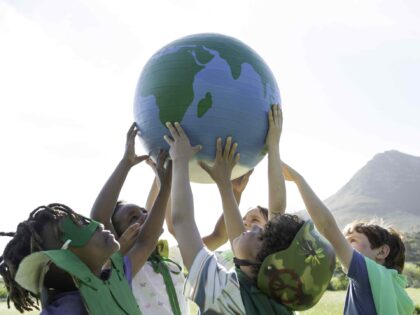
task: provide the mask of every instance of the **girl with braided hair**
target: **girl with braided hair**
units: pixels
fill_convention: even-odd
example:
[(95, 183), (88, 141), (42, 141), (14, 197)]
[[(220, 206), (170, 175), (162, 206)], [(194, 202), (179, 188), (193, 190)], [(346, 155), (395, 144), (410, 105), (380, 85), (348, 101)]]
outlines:
[[(104, 230), (103, 226), (97, 222), (79, 215), (67, 206), (55, 203), (47, 206), (40, 206), (30, 213), (29, 218), (19, 224), (15, 233), (0, 233), (4, 236), (13, 236), (12, 240), (8, 243), (0, 260), (0, 273), (3, 278), (9, 295), (7, 300), (9, 308), (11, 300), (16, 309), (22, 313), (38, 308), (40, 299), (42, 307), (41, 314), (107, 314), (110, 310), (112, 314), (140, 314), (129, 285), (131, 278), (131, 264), (128, 257), (123, 257), (118, 251), (120, 246), (108, 229)], [(103, 266), (110, 260), (110, 269), (103, 269)]]

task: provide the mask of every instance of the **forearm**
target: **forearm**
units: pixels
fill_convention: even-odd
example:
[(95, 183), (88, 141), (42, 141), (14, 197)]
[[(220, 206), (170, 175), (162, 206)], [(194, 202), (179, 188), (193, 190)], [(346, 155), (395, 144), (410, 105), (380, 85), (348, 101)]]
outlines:
[(224, 244), (228, 240), (226, 228), (224, 219), (224, 215), (222, 214), (219, 218), (212, 233), (210, 235), (203, 237), (203, 241), (207, 248), (213, 251), (215, 250)]
[(222, 201), (223, 211), (226, 229), (227, 229), (227, 234), (230, 242), (232, 245), (233, 240), (237, 237), (242, 233), (245, 232), (245, 229), (241, 215), (237, 204), (232, 190), (232, 186), (230, 182), (224, 184), (218, 184), (218, 186)]
[(282, 164), (279, 151), (279, 146), (273, 146), (269, 148), (268, 155), (268, 177), (269, 199), (269, 219), (277, 215), (284, 214), (286, 207), (286, 193), (285, 182), (282, 171)]
[(172, 208), (172, 221), (176, 238), (178, 242), (183, 260), (184, 263), (188, 270), (189, 270), (196, 256), (203, 246), (204, 246), (195, 221), (194, 212), (193, 197), (189, 179), (189, 171), (188, 160), (173, 160), (172, 191), (171, 196)]
[(122, 187), (129, 171), (131, 167), (125, 160), (121, 160), (114, 171), (109, 178), (101, 190), (95, 201), (91, 210), (90, 216), (94, 219), (99, 221), (104, 224), (106, 228), (113, 230), (111, 222), (112, 215), (120, 193)]
[(132, 274), (135, 275), (142, 267), (155, 248), (159, 237), (161, 234), (165, 213), (166, 203), (170, 194), (170, 187), (163, 186), (160, 190), (153, 206), (148, 216), (141, 229), (136, 242), (129, 252), (128, 255), (132, 263)]
[(339, 229), (334, 217), (330, 211), (318, 197), (307, 183), (303, 177), (299, 176), (295, 181), (306, 207), (308, 212), (312, 219), (316, 227), (320, 233), (324, 235), (327, 239), (335, 235), (329, 235), (329, 232)]
[(158, 186), (156, 177), (155, 177), (149, 192), (147, 199), (145, 208), (149, 211), (152, 207), (156, 199), (159, 192), (160, 187)]

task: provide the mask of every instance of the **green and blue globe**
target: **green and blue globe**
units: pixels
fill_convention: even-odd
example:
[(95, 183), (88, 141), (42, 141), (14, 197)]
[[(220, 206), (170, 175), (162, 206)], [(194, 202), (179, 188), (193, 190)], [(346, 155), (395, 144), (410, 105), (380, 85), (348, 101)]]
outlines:
[(268, 128), (267, 114), (271, 104), (280, 103), (280, 93), (275, 79), (270, 69), (259, 55), (252, 49), (237, 39), (219, 34), (198, 34), (185, 37), (170, 43), (154, 54), (143, 68), (136, 89), (134, 108), (135, 120), (142, 134), (141, 141), (146, 150), (152, 157), (156, 157), (160, 148), (169, 149), (162, 136), (169, 134), (164, 122), (180, 122), (188, 135), (192, 145), (202, 144), (203, 148), (190, 163), (190, 178), (193, 182), (204, 183), (212, 182), (211, 178), (196, 164), (199, 159), (210, 163), (214, 160), (217, 136), (225, 139), (229, 135), (239, 144), (238, 150), (242, 156), (232, 175), (232, 179), (240, 176), (256, 166), (266, 154), (264, 143)]

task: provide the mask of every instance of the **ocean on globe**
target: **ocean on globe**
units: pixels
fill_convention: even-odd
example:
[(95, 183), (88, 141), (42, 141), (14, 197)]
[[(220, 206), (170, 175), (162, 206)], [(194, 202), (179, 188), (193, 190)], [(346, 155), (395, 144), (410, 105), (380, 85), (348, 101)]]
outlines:
[(209, 183), (213, 182), (206, 172), (199, 167), (197, 160), (213, 162), (215, 155), (217, 137), (224, 139), (228, 136), (232, 136), (234, 141), (238, 143), (238, 151), (241, 157), (232, 174), (232, 179), (240, 176), (256, 166), (265, 155), (265, 139), (268, 128), (267, 114), (271, 104), (280, 104), (280, 93), (275, 79), (270, 69), (259, 55), (252, 49), (237, 39), (219, 34), (198, 34), (181, 38), (168, 44), (153, 55), (142, 70), (136, 89), (134, 105), (134, 116), (141, 133), (141, 141), (148, 154), (156, 158), (159, 149), (169, 149), (163, 138), (165, 134), (169, 134), (164, 122), (180, 122), (190, 139), (192, 145), (202, 144), (203, 148), (190, 163), (190, 180), (199, 183)]

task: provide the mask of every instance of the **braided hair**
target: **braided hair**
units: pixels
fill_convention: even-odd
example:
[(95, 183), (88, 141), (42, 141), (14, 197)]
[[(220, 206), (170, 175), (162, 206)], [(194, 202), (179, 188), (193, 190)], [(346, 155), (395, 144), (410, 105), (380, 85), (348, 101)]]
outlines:
[(13, 238), (6, 246), (2, 256), (0, 256), (0, 274), (3, 278), (5, 286), (8, 292), (7, 304), (10, 309), (10, 301), (12, 301), (15, 307), (19, 312), (30, 311), (34, 309), (39, 309), (38, 304), (38, 296), (20, 286), (14, 279), (20, 263), (27, 256), (34, 252), (51, 249), (46, 247), (45, 240), (42, 236), (43, 232), (46, 227), (51, 227), (57, 242), (61, 242), (60, 238), (62, 234), (58, 224), (61, 218), (69, 216), (75, 224), (81, 225), (86, 222), (84, 217), (77, 214), (70, 208), (62, 204), (54, 203), (47, 206), (40, 206), (31, 212), (28, 219), (20, 223), (17, 227), (16, 232), (7, 232), (9, 233), (0, 232), (0, 236), (9, 236)]

